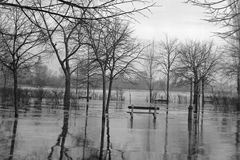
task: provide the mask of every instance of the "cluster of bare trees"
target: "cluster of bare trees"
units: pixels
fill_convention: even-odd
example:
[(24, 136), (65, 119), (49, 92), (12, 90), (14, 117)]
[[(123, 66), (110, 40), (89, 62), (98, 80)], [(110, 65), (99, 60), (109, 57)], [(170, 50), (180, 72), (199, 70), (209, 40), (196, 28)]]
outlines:
[(175, 38), (171, 38), (165, 35), (165, 39), (160, 41), (156, 43), (155, 42), (150, 44), (150, 52), (148, 49), (144, 56), (143, 71), (141, 76), (144, 77), (149, 88), (150, 102), (151, 102), (157, 97), (153, 97), (153, 92), (156, 79), (159, 78), (165, 79), (166, 83), (166, 87), (162, 89), (166, 89), (166, 99), (169, 104), (169, 96), (170, 84), (187, 85), (193, 83), (194, 89), (194, 98), (195, 110), (197, 113), (197, 106), (199, 101), (200, 89), (201, 87), (203, 92), (206, 84), (207, 85), (214, 80), (218, 72), (219, 66), (218, 66), (221, 54), (216, 46), (214, 46), (213, 42), (203, 42), (190, 40), (182, 42)]
[(209, 17), (205, 20), (213, 23), (218, 24), (225, 29), (221, 32), (218, 32), (215, 34), (222, 38), (226, 41), (228, 45), (225, 48), (225, 60), (223, 64), (224, 64), (224, 72), (227, 76), (232, 78), (236, 81), (237, 85), (238, 101), (238, 107), (240, 104), (240, 33), (239, 35), (240, 27), (239, 20), (240, 11), (239, 13), (240, 1), (238, 0), (218, 0), (214, 1), (206, 0), (188, 0), (185, 2), (198, 6), (205, 8)]
[(15, 114), (16, 118), (18, 115), (17, 111), (18, 107), (17, 101), (18, 75), (19, 70), (27, 69), (32, 66), (34, 61), (43, 51), (39, 50), (34, 53), (33, 49), (40, 45), (42, 43), (41, 34), (36, 26), (29, 21), (22, 11), (18, 8), (10, 8), (7, 10), (1, 10), (0, 25), (0, 38), (1, 43), (0, 52), (1, 56), (0, 60), (1, 64), (9, 70), (13, 76), (14, 86), (14, 98)]
[[(71, 76), (78, 69), (79, 55), (87, 54), (88, 63), (86, 68), (98, 68), (101, 72), (103, 91), (103, 118), (108, 110), (112, 84), (114, 78), (121, 74), (131, 72), (131, 64), (141, 52), (140, 46), (134, 38), (132, 38), (129, 22), (123, 22), (123, 17), (129, 20), (134, 18), (130, 16), (134, 13), (144, 14), (143, 12), (155, 4), (140, 0), (122, 1), (104, 1), (104, 2), (92, 0), (93, 1), (66, 1), (62, 0), (48, 1), (17, 1), (0, 1), (1, 10), (0, 31), (1, 50), (0, 51), (1, 56), (0, 61), (2, 65), (12, 71), (14, 79), (14, 95), (15, 116), (18, 117), (17, 91), (18, 85), (17, 79), (19, 70), (33, 66), (36, 62), (40, 54), (51, 54), (55, 55), (61, 67), (64, 74), (65, 80), (64, 109), (69, 109), (70, 105), (70, 100)], [(106, 81), (110, 82), (108, 88), (108, 95), (106, 95)], [(124, 5), (128, 5), (127, 9), (124, 9)], [(139, 6), (137, 9), (135, 5)], [(105, 104), (107, 98), (107, 104)]]

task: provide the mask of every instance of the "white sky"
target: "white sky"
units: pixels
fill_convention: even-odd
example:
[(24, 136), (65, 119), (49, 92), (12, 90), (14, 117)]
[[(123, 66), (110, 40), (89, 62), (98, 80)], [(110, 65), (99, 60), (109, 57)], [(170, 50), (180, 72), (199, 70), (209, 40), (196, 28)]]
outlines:
[(135, 24), (136, 34), (139, 38), (147, 39), (152, 40), (160, 40), (164, 33), (170, 36), (168, 37), (173, 37), (178, 38), (181, 40), (189, 39), (198, 40), (207, 40), (214, 39), (215, 44), (221, 39), (215, 36), (214, 36), (213, 32), (220, 31), (220, 27), (208, 22), (203, 20), (207, 18), (204, 9), (200, 7), (189, 4), (184, 3), (183, 4), (184, 0), (155, 0), (160, 7), (156, 7), (151, 9), (152, 14), (147, 12), (148, 19), (140, 15), (136, 15), (136, 19), (140, 22)]
[[(214, 40), (214, 42), (216, 45), (222, 42), (222, 40), (214, 35), (213, 32), (221, 31), (220, 27), (208, 22), (202, 19), (207, 18), (203, 8), (184, 3), (183, 4), (184, 0), (154, 0), (158, 3), (156, 5), (161, 7), (155, 7), (151, 9), (152, 14), (151, 12), (145, 12), (148, 18), (144, 17), (139, 14), (135, 15), (135, 19), (139, 21), (139, 23), (136, 22), (134, 26), (136, 36), (141, 39), (152, 40), (158, 41), (164, 38), (164, 34), (166, 34), (172, 38), (177, 38), (183, 41), (187, 39), (206, 41)], [(50, 60), (49, 68), (55, 71), (59, 71), (60, 64), (55, 58)]]

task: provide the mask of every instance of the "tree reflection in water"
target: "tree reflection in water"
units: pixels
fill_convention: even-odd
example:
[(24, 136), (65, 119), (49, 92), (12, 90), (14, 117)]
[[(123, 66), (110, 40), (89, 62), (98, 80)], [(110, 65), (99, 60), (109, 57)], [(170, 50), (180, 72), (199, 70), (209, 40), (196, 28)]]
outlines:
[[(193, 160), (198, 159), (198, 155), (200, 154), (202, 155), (204, 154), (204, 150), (201, 151), (201, 147), (199, 146), (204, 146), (203, 141), (203, 113), (204, 113), (203, 111), (201, 116), (201, 120), (200, 124), (199, 121), (200, 115), (196, 116), (195, 115), (193, 120), (189, 119), (188, 122), (188, 136), (189, 140), (188, 145), (188, 160)], [(199, 130), (199, 125), (201, 125), (201, 130)]]
[(191, 160), (192, 158), (191, 159), (192, 155), (192, 128), (193, 122), (192, 124), (192, 119), (188, 119), (188, 140), (189, 138), (188, 145), (188, 160)]
[(99, 160), (103, 160), (103, 156), (104, 144), (105, 128), (105, 123), (106, 119), (104, 116), (102, 119), (101, 134), (100, 149), (100, 151)]
[(240, 114), (238, 111), (237, 116), (237, 121), (236, 125), (237, 123), (236, 130), (236, 159), (239, 160), (240, 158), (239, 148), (240, 144), (240, 123), (239, 114)]
[[(110, 140), (110, 129), (109, 116), (105, 117), (107, 118), (102, 118), (102, 122), (101, 135), (100, 150), (99, 156), (99, 160), (107, 160), (105, 159), (111, 160), (111, 154), (112, 146)], [(107, 130), (106, 129), (107, 142), (106, 151), (104, 151), (104, 144), (105, 130), (105, 126), (108, 128), (106, 128)], [(106, 122), (107, 120), (107, 124)]]
[(107, 117), (107, 150), (108, 160), (111, 160), (111, 154), (112, 146), (110, 140), (110, 130), (109, 117)]
[(167, 105), (166, 112), (165, 127), (165, 136), (164, 151), (164, 160), (167, 160), (168, 158), (167, 153), (168, 139), (168, 103)]
[(84, 133), (84, 139), (83, 144), (84, 142), (83, 147), (83, 160), (85, 159), (85, 152), (87, 145), (87, 133), (88, 119), (88, 112), (89, 106), (87, 103), (86, 108), (86, 116), (85, 120)]
[(8, 160), (12, 160), (13, 158), (15, 143), (16, 135), (18, 122), (18, 118), (15, 118), (14, 121), (13, 129), (11, 141), (10, 154)]
[(60, 151), (60, 153), (59, 160), (63, 160), (65, 156), (68, 159), (73, 159), (68, 155), (67, 151), (69, 150), (63, 145), (65, 145), (66, 137), (68, 133), (69, 117), (69, 110), (64, 110), (64, 112), (63, 125), (61, 134), (59, 135), (57, 139), (57, 143), (53, 146), (51, 147), (51, 151), (48, 157), (48, 160), (51, 160), (52, 159), (53, 151), (54, 153), (54, 148), (58, 146), (61, 148)]

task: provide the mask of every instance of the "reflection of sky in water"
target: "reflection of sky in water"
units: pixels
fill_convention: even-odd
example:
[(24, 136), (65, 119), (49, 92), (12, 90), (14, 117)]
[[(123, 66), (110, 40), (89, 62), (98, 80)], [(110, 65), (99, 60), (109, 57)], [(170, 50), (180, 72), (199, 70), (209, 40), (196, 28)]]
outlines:
[[(182, 160), (190, 159), (205, 160), (236, 160), (240, 158), (239, 151), (240, 120), (235, 113), (225, 113), (206, 110), (198, 123), (191, 126), (190, 132), (187, 119), (187, 107), (177, 108), (170, 107), (167, 115), (166, 110), (162, 108), (159, 113), (155, 122), (152, 115), (135, 115), (132, 122), (125, 105), (116, 107), (112, 103), (110, 111), (109, 127), (106, 127), (104, 142), (104, 155), (110, 155), (111, 159), (115, 160), (145, 160), (149, 159)], [(15, 141), (13, 159), (47, 159), (51, 153), (51, 160), (61, 159), (61, 153), (66, 160), (68, 156), (74, 159), (93, 159), (98, 157), (99, 153), (101, 138), (101, 109), (97, 106), (90, 105), (87, 117), (85, 108), (74, 110), (70, 112), (68, 121), (63, 121), (63, 114), (60, 109), (52, 110), (44, 108), (41, 110), (31, 109), (26, 113), (21, 113), (17, 124)], [(11, 139), (13, 130), (14, 118), (8, 116), (12, 114), (1, 109), (0, 116), (0, 157), (4, 159), (9, 157), (12, 142)], [(108, 142), (107, 130), (109, 132), (110, 142)], [(64, 124), (69, 127), (63, 129)], [(67, 131), (65, 137), (63, 131)], [(110, 150), (106, 151), (108, 145)], [(64, 145), (61, 146), (64, 139)]]

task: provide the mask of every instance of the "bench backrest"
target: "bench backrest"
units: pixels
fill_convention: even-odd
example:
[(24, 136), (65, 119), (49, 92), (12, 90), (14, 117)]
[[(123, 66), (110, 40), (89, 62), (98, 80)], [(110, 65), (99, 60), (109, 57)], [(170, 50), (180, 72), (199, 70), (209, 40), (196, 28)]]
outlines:
[[(137, 109), (150, 110), (155, 110), (155, 107), (151, 107), (137, 106), (128, 106), (128, 109), (133, 109), (131, 108)], [(159, 107), (156, 107), (157, 110), (159, 110)]]

